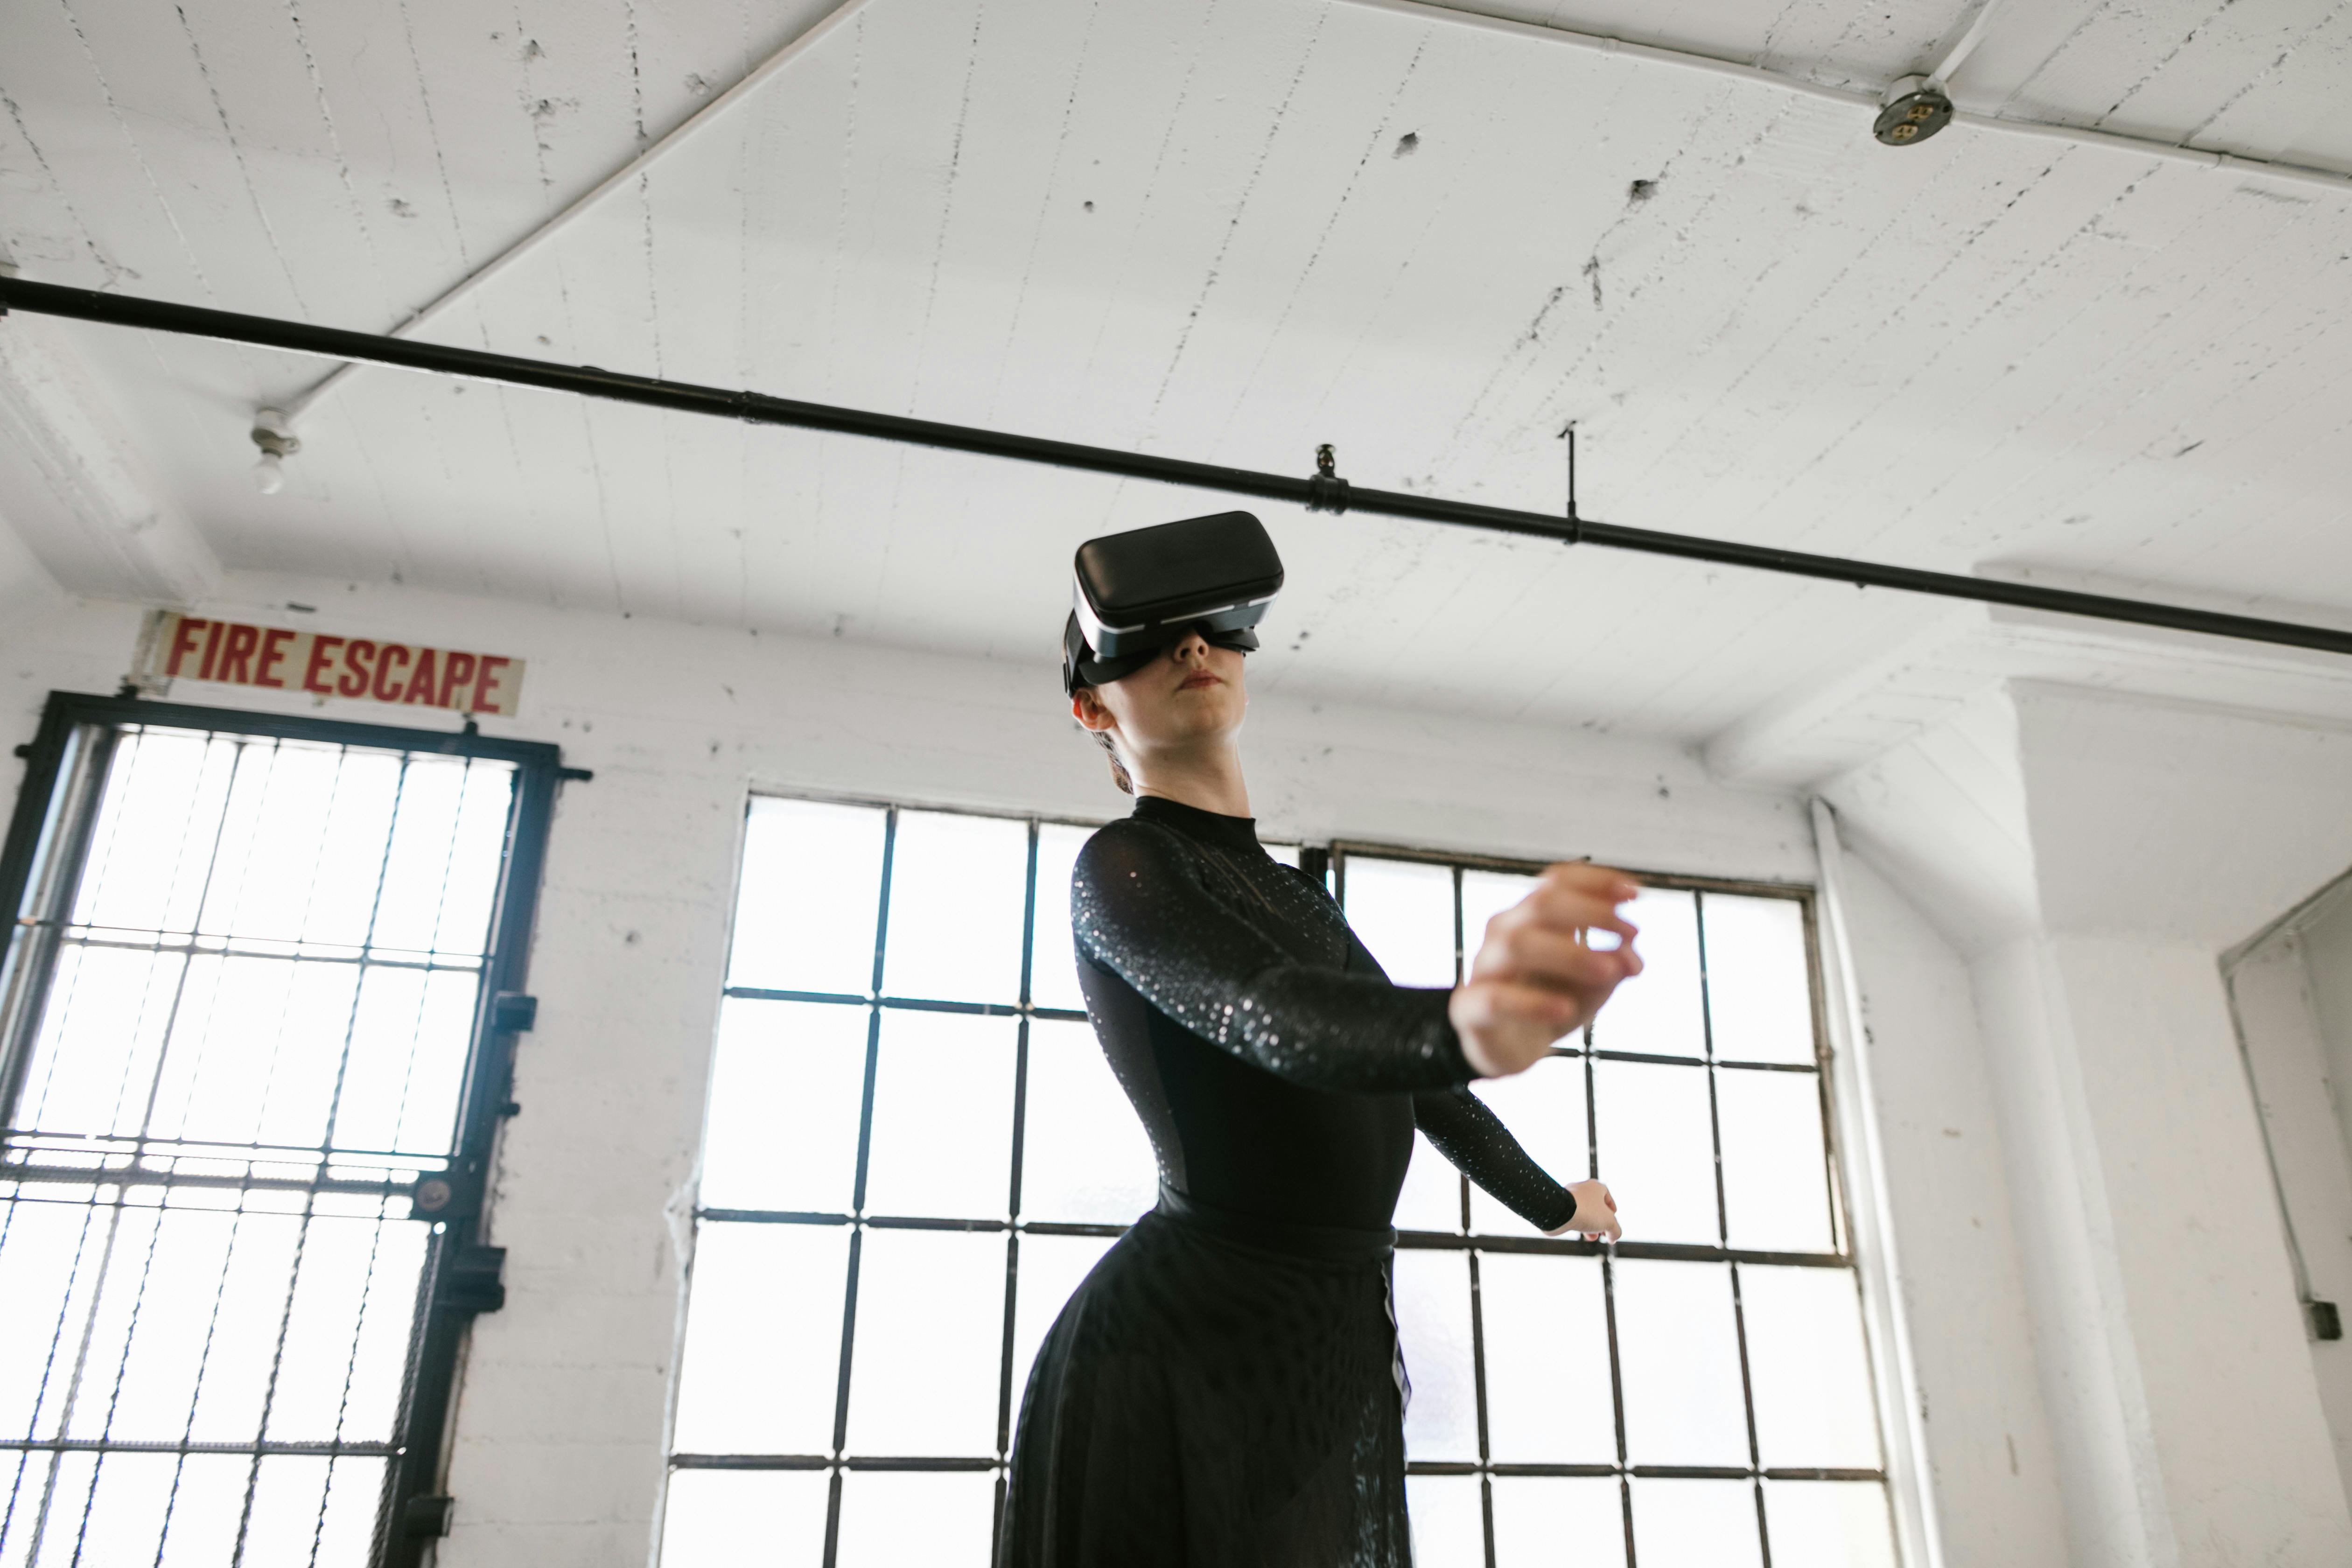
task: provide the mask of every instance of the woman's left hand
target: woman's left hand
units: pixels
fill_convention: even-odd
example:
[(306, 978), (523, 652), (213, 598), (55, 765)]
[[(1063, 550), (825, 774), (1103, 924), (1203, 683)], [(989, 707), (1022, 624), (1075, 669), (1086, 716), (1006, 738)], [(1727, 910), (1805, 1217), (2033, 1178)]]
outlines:
[(1556, 1237), (1572, 1232), (1581, 1233), (1587, 1241), (1617, 1241), (1622, 1237), (1622, 1228), (1616, 1214), (1617, 1205), (1606, 1184), (1598, 1180), (1588, 1180), (1570, 1184), (1567, 1189), (1575, 1198), (1576, 1205), (1568, 1223), (1546, 1234)]

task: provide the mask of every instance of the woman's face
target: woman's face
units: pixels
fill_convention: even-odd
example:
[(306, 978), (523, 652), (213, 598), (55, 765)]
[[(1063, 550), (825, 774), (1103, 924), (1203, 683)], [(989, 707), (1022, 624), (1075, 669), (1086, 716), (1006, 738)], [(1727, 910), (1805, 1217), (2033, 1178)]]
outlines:
[(1080, 688), (1073, 697), (1073, 714), (1091, 731), (1109, 730), (1131, 758), (1148, 766), (1153, 756), (1229, 742), (1240, 728), (1247, 707), (1243, 671), (1244, 653), (1211, 645), (1196, 633), (1189, 633), (1140, 669), (1100, 688)]

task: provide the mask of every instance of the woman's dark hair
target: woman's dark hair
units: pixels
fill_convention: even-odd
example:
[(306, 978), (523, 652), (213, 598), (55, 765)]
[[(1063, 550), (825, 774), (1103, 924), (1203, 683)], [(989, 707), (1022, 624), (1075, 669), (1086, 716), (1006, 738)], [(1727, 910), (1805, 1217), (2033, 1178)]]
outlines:
[(1116, 785), (1122, 793), (1133, 795), (1135, 792), (1131, 778), (1118, 755), (1111, 736), (1108, 731), (1089, 731), (1090, 737), (1102, 748), (1108, 759), (1111, 775)]

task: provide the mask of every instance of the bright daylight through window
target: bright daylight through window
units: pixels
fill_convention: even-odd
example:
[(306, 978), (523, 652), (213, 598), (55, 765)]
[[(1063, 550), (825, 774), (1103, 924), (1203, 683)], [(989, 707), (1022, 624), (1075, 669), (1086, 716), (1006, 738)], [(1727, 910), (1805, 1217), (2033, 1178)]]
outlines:
[(0, 1563), (362, 1566), (404, 1541), (400, 1480), (431, 1271), (444, 1226), (416, 1211), (447, 1205), (460, 1146), (460, 1106), (516, 811), (518, 767), (507, 761), (227, 732), (84, 721), (66, 739), (6, 974), (9, 1109), (0, 1205)]
[[(1080, 1009), (1066, 910), (1071, 863), (1091, 829), (1064, 824), (767, 798), (752, 802), (709, 1106), (662, 1568), (718, 1568), (757, 1540), (772, 1562), (850, 1568), (988, 1563), (1007, 1442), (1036, 1345), (1077, 1280), (1155, 1194), (1150, 1152)], [(1558, 1178), (1604, 1177), (1623, 1204), (1627, 1238), (1612, 1249), (1538, 1236), (1419, 1143), (1398, 1214), (1395, 1299), (1413, 1393), (1406, 1418), (1416, 1560), (1422, 1568), (1548, 1563), (1720, 1568), (1771, 1563), (1892, 1568), (1895, 1559), (1857, 1289), (1828, 1146), (1804, 901), (1785, 890), (1685, 885), (1648, 889), (1633, 909), (1649, 969), (1612, 1002), (1590, 1034), (1521, 1077), (1478, 1089)], [(1487, 918), (1524, 894), (1523, 870), (1338, 850), (1330, 860), (1351, 923), (1400, 984), (1451, 985)]]

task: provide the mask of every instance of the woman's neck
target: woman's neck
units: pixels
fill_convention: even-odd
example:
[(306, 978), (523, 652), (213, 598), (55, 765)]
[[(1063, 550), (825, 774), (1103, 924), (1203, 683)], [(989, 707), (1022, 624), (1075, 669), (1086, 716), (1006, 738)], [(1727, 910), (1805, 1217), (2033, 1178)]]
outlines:
[(1253, 816), (1236, 749), (1227, 745), (1209, 753), (1175, 753), (1138, 762), (1130, 766), (1137, 795), (1164, 798), (1204, 811), (1236, 817)]

